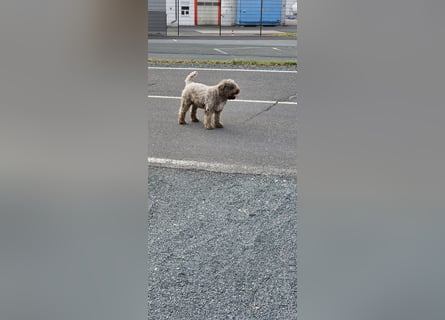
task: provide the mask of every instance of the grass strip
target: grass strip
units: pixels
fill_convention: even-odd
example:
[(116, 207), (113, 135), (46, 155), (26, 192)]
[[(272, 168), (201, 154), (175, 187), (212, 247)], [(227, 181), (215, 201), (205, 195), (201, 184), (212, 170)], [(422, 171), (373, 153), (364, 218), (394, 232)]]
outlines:
[(275, 33), (273, 34), (265, 34), (262, 36), (271, 37), (293, 37), (297, 38), (298, 36), (298, 34), (296, 33)]
[(237, 65), (260, 66), (294, 66), (298, 65), (296, 61), (278, 61), (256, 60), (210, 60), (188, 59), (165, 59), (149, 58), (148, 62), (154, 63), (177, 64), (205, 64), (228, 65)]

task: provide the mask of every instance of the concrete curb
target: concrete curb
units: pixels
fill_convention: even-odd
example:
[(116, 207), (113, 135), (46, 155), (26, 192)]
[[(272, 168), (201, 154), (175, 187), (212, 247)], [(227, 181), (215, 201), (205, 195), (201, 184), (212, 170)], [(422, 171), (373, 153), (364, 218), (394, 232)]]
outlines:
[(147, 160), (149, 165), (155, 167), (159, 167), (194, 170), (200, 170), (213, 172), (232, 173), (242, 174), (265, 175), (288, 176), (297, 177), (297, 170), (293, 169), (289, 169), (272, 167), (263, 167), (234, 164), (215, 163), (194, 161), (192, 160), (183, 160), (165, 159), (149, 157)]

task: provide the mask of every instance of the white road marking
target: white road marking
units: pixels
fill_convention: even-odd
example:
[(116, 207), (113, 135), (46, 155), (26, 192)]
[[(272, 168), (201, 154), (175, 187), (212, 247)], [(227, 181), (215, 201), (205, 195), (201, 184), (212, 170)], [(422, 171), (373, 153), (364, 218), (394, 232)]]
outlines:
[[(235, 100), (230, 100), (234, 102), (251, 103), (274, 104), (276, 103), (281, 104), (291, 105), (295, 105), (299, 104), (297, 102), (287, 101), (281, 101), (263, 100), (259, 100), (233, 99)], [(179, 100), (182, 98), (179, 96), (165, 96), (151, 95), (146, 96), (149, 98), (158, 99), (172, 99)]]
[(220, 49), (216, 48), (214, 48), (214, 50), (222, 54), (227, 55), (228, 55), (228, 53)]
[(254, 72), (275, 73), (292, 73), (296, 74), (298, 72), (295, 70), (278, 70), (256, 69), (247, 69), (225, 68), (202, 68), (182, 67), (148, 67), (148, 69), (157, 70), (193, 70), (214, 71), (221, 71), (242, 72)]
[(281, 104), (291, 105), (295, 105), (299, 104), (297, 102), (287, 101), (276, 101), (258, 100), (248, 100), (240, 99), (236, 99), (234, 100), (230, 100), (234, 102), (253, 103), (257, 103), (272, 104), (276, 103)]
[(244, 50), (261, 49), (265, 47), (263, 46), (252, 46), (248, 47), (225, 47), (225, 49), (230, 50)]
[(146, 96), (149, 98), (160, 99), (179, 99), (177, 100), (181, 99), (181, 97), (169, 96), (163, 96), (151, 95)]
[(272, 49), (278, 51), (283, 51), (281, 49), (274, 47), (272, 47)]
[(253, 166), (234, 164), (228, 164), (213, 162), (204, 162), (189, 160), (178, 160), (162, 158), (148, 157), (147, 160), (149, 165), (154, 166), (181, 169), (187, 169), (202, 170), (216, 172), (248, 174), (272, 175), (276, 175), (297, 176), (297, 169), (291, 169), (281, 168), (266, 166)]

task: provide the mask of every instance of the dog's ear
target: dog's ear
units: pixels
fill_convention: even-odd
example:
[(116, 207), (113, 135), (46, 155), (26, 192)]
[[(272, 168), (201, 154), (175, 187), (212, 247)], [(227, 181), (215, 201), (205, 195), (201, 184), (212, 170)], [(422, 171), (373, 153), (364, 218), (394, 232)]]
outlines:
[(218, 92), (218, 95), (223, 96), (224, 96), (225, 87), (226, 85), (224, 81), (222, 81), (218, 84), (217, 88)]
[(233, 84), (227, 81), (223, 81), (225, 80), (221, 81), (219, 85), (218, 86), (218, 90), (220, 95), (226, 97), (230, 95), (231, 91), (232, 89), (233, 91)]

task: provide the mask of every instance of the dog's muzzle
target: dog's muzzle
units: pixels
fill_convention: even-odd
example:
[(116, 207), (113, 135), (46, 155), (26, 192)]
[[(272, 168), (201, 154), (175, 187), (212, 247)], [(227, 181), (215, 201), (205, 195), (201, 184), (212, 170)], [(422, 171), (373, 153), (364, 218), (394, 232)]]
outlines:
[(240, 90), (237, 90), (235, 91), (227, 98), (233, 100), (234, 98), (235, 100), (240, 92)]

